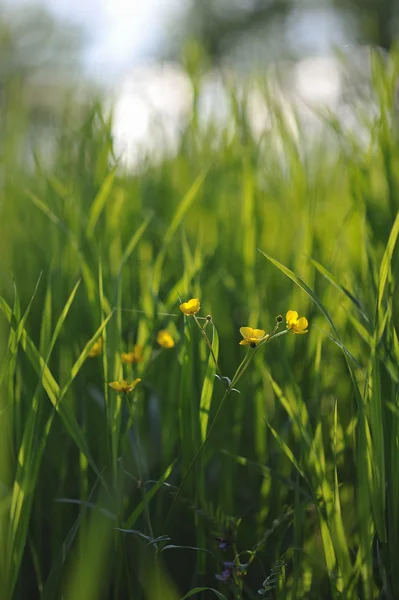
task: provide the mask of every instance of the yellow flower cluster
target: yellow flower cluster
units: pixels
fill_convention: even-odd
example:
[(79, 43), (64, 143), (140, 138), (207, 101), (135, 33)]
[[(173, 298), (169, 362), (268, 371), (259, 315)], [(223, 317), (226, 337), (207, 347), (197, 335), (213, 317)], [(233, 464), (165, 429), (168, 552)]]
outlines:
[[(253, 347), (266, 340), (270, 337), (263, 329), (258, 329), (250, 327), (241, 327), (240, 332), (243, 338), (239, 343), (242, 345), (249, 345)], [(286, 314), (286, 328), (295, 334), (304, 334), (308, 332), (308, 320), (304, 317), (299, 317), (298, 312), (290, 310)], [(179, 308), (186, 316), (196, 315), (200, 309), (200, 298), (193, 298), (188, 301), (180, 304)], [(278, 317), (278, 321), (281, 322), (282, 317)]]
[[(249, 327), (241, 327), (240, 332), (243, 339), (238, 343), (241, 345), (248, 345), (254, 348), (259, 344), (267, 340), (274, 335), (279, 323), (282, 321), (282, 317), (278, 315), (276, 327), (270, 334), (266, 334), (265, 330)], [(286, 314), (286, 326), (288, 330), (295, 334), (306, 334), (308, 331), (308, 320), (304, 317), (299, 317), (298, 311), (289, 310)], [(134, 364), (143, 361), (143, 346), (136, 344), (130, 352), (121, 353), (121, 359), (124, 364)], [(193, 316), (197, 322), (196, 314), (199, 312), (201, 307), (199, 298), (193, 298), (185, 302), (181, 303), (179, 306), (180, 311), (187, 316)], [(133, 391), (141, 379), (138, 378), (131, 382), (124, 380), (110, 382), (108, 385), (119, 393), (127, 393)], [(172, 336), (167, 330), (163, 329), (158, 331), (156, 341), (162, 348), (169, 349), (175, 347), (175, 342)], [(88, 356), (95, 357), (101, 354), (103, 345), (102, 338), (99, 338), (90, 351)], [(213, 319), (209, 315), (205, 318), (207, 323)]]
[[(143, 346), (136, 344), (130, 352), (121, 352), (121, 359), (124, 364), (130, 364), (130, 365), (142, 362), (143, 358)], [(110, 382), (108, 385), (119, 393), (125, 393), (132, 392), (141, 380), (139, 377), (132, 382), (122, 379), (122, 380)], [(169, 349), (173, 348), (175, 345), (175, 341), (169, 332), (166, 329), (158, 331), (157, 338), (156, 337), (157, 342), (162, 348)], [(101, 337), (93, 346), (87, 355), (92, 358), (101, 355), (103, 348), (103, 341)]]

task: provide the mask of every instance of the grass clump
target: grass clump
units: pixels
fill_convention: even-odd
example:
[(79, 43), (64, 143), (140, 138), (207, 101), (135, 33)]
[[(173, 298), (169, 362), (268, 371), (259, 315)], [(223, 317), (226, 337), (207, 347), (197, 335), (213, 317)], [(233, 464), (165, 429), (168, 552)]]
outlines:
[[(321, 138), (310, 147), (289, 128), (284, 112), (265, 94), (272, 125), (261, 140), (252, 135), (243, 110), (233, 109), (229, 125), (215, 134), (215, 123), (199, 128), (196, 118), (188, 124), (175, 155), (147, 165), (136, 174), (123, 170), (113, 152), (111, 123), (97, 103), (71, 125), (67, 120), (53, 143), (51, 160), (37, 153), (29, 168), (16, 150), (20, 133), (7, 130), (2, 138), (0, 215), (1, 265), (0, 296), (2, 358), (0, 369), (0, 571), (2, 599), (115, 598), (181, 599), (190, 597), (306, 599), (317, 598), (396, 598), (399, 594), (399, 575), (395, 565), (399, 547), (399, 439), (397, 299), (397, 241), (399, 226), (396, 164), (399, 157), (394, 121), (397, 58), (393, 53), (386, 65), (373, 57), (373, 89), (377, 108), (365, 144), (331, 118), (324, 121)], [(331, 148), (326, 133), (334, 132), (336, 143)], [(19, 117), (24, 107), (8, 107)]]

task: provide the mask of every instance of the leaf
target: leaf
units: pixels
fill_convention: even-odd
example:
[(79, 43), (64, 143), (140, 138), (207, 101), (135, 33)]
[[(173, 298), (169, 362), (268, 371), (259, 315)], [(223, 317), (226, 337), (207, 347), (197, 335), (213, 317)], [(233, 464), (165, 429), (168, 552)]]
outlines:
[(169, 549), (188, 549), (196, 551), (208, 553), (212, 555), (214, 555), (211, 551), (207, 549), (190, 546), (180, 545), (175, 545), (172, 544), (165, 546), (161, 549), (161, 553), (162, 552)]
[(211, 352), (209, 355), (202, 388), (200, 402), (200, 420), (201, 440), (203, 441), (206, 437), (210, 410), (215, 380), (214, 373), (216, 367), (215, 363), (215, 359), (218, 360), (219, 350), (219, 340), (216, 328), (213, 325), (213, 334), (212, 343), (213, 357)]
[(350, 300), (364, 320), (368, 323), (370, 322), (370, 318), (363, 309), (359, 301), (355, 297), (352, 293), (339, 283), (333, 274), (332, 274), (323, 266), (317, 261), (311, 258), (311, 262), (316, 269), (326, 279), (337, 289), (343, 293)]
[(135, 535), (135, 536), (139, 537), (148, 542), (147, 546), (153, 545), (157, 546), (157, 543), (159, 543), (163, 541), (170, 541), (171, 538), (169, 536), (165, 535), (160, 536), (156, 538), (153, 538), (149, 536), (144, 534), (138, 530), (129, 529), (115, 528), (113, 528), (117, 531), (119, 531), (123, 533)]
[(72, 368), (69, 376), (67, 381), (62, 390), (60, 396), (60, 400), (64, 397), (70, 386), (72, 382), (75, 378), (88, 356), (91, 349), (99, 338), (107, 324), (113, 315), (113, 310), (105, 319), (92, 337), (87, 343), (85, 347), (78, 358), (75, 362)]
[(153, 212), (151, 212), (132, 236), (123, 254), (120, 264), (119, 271), (121, 271), (123, 267), (128, 260), (137, 245), (144, 233), (152, 219), (154, 215)]
[(87, 508), (91, 503), (92, 498), (99, 482), (99, 479), (97, 479), (92, 489), (86, 502), (82, 502), (83, 507), (70, 530), (55, 560), (52, 564), (51, 570), (48, 576), (41, 595), (41, 600), (52, 600), (56, 597), (58, 581), (60, 581), (62, 570), (64, 566), (69, 552), (77, 533), (81, 522)]
[[(69, 404), (59, 401), (62, 397), (59, 386), (42, 356), (29, 336), (24, 328), (21, 337), (21, 346), (24, 350), (33, 368), (41, 379), (42, 384), (52, 404), (59, 414), (71, 436), (83, 454), (85, 455), (97, 476), (100, 476), (99, 471), (89, 452), (86, 439), (81, 430)], [(14, 330), (17, 330), (18, 326), (10, 308), (4, 299), (0, 296), (0, 308), (10, 323)], [(64, 392), (68, 389), (64, 387)]]
[(156, 259), (153, 271), (152, 284), (152, 289), (154, 294), (157, 295), (159, 290), (163, 264), (166, 254), (166, 250), (174, 235), (174, 234), (182, 221), (186, 213), (196, 198), (206, 177), (207, 171), (203, 171), (194, 181), (192, 185), (183, 198), (178, 206), (171, 223), (165, 234), (163, 245)]
[(206, 587), (197, 587), (193, 589), (180, 599), (180, 600), (184, 600), (188, 598), (193, 596), (195, 594), (199, 593), (203, 591), (210, 591), (214, 593), (219, 600), (228, 600), (226, 596), (223, 594), (212, 588)]
[(377, 311), (381, 308), (382, 300), (384, 293), (390, 265), (393, 253), (396, 243), (399, 232), (399, 212), (398, 212), (390, 233), (387, 245), (381, 262), (379, 274), (378, 296), (377, 305)]
[(328, 321), (336, 336), (338, 342), (338, 346), (342, 349), (351, 378), (355, 394), (357, 406), (359, 410), (363, 410), (363, 402), (354, 372), (351, 365), (338, 331), (333, 322), (326, 308), (320, 299), (302, 279), (289, 269), (263, 251), (259, 250), (263, 256), (278, 268), (283, 273), (289, 278), (310, 297)]
[(169, 476), (173, 469), (176, 462), (176, 458), (167, 468), (159, 480), (146, 494), (145, 503), (143, 499), (137, 506), (129, 517), (126, 522), (126, 528), (131, 528), (137, 520), (145, 507), (158, 491), (163, 484)]
[(107, 201), (111, 193), (113, 186), (116, 172), (116, 168), (115, 166), (105, 178), (91, 206), (88, 221), (86, 232), (88, 237), (92, 236), (97, 223)]

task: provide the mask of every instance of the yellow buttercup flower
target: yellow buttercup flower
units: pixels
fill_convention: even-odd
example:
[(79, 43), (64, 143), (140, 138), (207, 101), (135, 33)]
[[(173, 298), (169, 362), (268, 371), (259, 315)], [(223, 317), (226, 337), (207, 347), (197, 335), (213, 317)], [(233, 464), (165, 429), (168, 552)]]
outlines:
[(182, 303), (179, 307), (182, 312), (186, 315), (193, 315), (199, 312), (200, 308), (200, 301), (198, 298), (195, 298), (191, 299), (187, 302)]
[(99, 356), (102, 352), (103, 342), (102, 338), (100, 337), (95, 343), (92, 347), (88, 354), (88, 357), (95, 357)]
[(125, 353), (121, 353), (121, 359), (123, 363), (128, 364), (132, 364), (137, 363), (142, 361), (142, 357), (143, 349), (142, 345), (136, 344), (133, 349), (132, 351)]
[(157, 335), (156, 339), (158, 344), (162, 347), (168, 349), (172, 348), (175, 346), (175, 342), (170, 334), (167, 330), (160, 330)]
[(304, 317), (299, 318), (298, 312), (290, 310), (286, 314), (286, 323), (287, 329), (291, 330), (295, 334), (304, 334), (308, 332), (308, 320)]
[(268, 338), (270, 336), (265, 335), (265, 331), (261, 329), (254, 329), (250, 327), (241, 327), (240, 332), (244, 339), (240, 341), (240, 345), (251, 345), (251, 347), (254, 347), (262, 341)]
[(115, 381), (109, 383), (108, 385), (118, 392), (119, 393), (125, 393), (132, 392), (141, 380), (139, 377), (132, 382), (129, 382), (125, 380)]

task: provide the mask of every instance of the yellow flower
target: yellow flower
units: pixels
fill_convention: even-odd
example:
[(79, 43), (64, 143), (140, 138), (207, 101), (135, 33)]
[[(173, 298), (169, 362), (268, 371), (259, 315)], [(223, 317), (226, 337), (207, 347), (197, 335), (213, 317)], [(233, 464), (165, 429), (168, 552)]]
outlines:
[(123, 393), (132, 392), (141, 380), (139, 377), (132, 382), (130, 384), (128, 381), (124, 380), (110, 382), (108, 385), (118, 392)]
[(123, 353), (121, 353), (121, 359), (123, 363), (127, 364), (131, 364), (141, 362), (142, 360), (143, 347), (140, 345), (136, 344), (131, 352)]
[(94, 344), (88, 354), (88, 357), (95, 357), (99, 356), (102, 352), (103, 342), (102, 338), (100, 337)]
[(252, 348), (270, 336), (265, 335), (265, 331), (260, 329), (254, 329), (250, 327), (241, 327), (240, 332), (244, 339), (240, 341), (240, 345), (251, 345)]
[(308, 320), (304, 317), (299, 318), (298, 312), (291, 310), (289, 310), (286, 315), (286, 323), (287, 329), (291, 330), (295, 334), (304, 334), (308, 332)]
[(182, 303), (179, 307), (182, 312), (186, 315), (193, 315), (199, 312), (200, 308), (200, 301), (198, 298), (195, 298), (191, 299), (187, 302)]
[(175, 343), (172, 337), (168, 331), (166, 330), (160, 330), (157, 335), (157, 342), (161, 347), (169, 349), (174, 347)]

